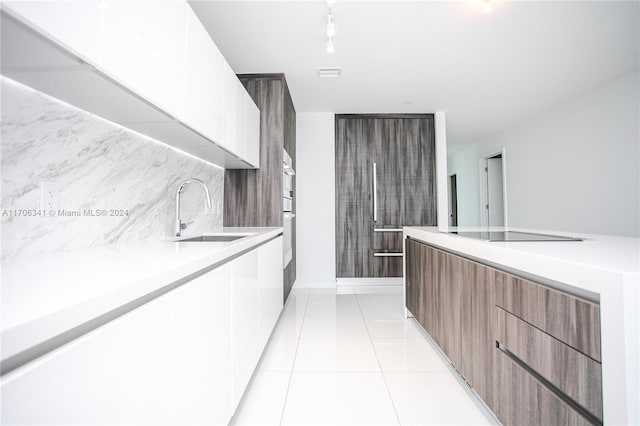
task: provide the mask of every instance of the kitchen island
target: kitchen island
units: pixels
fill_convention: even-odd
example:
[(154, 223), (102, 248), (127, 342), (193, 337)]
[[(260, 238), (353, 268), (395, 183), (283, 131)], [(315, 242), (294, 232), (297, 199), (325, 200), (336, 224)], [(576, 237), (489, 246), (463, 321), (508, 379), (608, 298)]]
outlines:
[[(485, 342), (501, 354), (509, 352), (495, 346), (501, 343), (501, 328), (509, 328), (497, 322), (513, 317), (518, 327), (529, 327), (537, 339), (546, 339), (551, 333), (553, 342), (562, 342), (561, 349), (586, 363), (601, 362), (602, 397), (601, 419), (591, 418), (592, 422), (602, 421), (606, 424), (638, 424), (639, 375), (638, 358), (640, 287), (639, 283), (640, 239), (595, 235), (569, 235), (565, 233), (547, 232), (551, 234), (579, 237), (585, 241), (529, 242), (487, 242), (439, 232), (436, 227), (404, 227), (406, 279), (408, 313), (419, 321), (423, 312), (410, 312), (420, 310), (412, 298), (428, 299), (429, 292), (415, 293), (409, 281), (429, 273), (424, 266), (428, 261), (406, 252), (410, 241), (425, 245), (425, 250), (435, 250), (431, 257), (440, 254), (439, 262), (428, 263), (440, 271), (435, 281), (446, 282), (446, 274), (453, 274), (459, 287), (453, 291), (465, 292), (467, 288), (478, 284), (478, 277), (487, 277), (487, 304), (493, 310), (480, 320), (487, 323)], [(540, 293), (542, 300), (536, 306), (540, 307), (554, 297), (568, 299), (560, 306), (580, 306), (581, 312), (595, 312), (594, 335), (600, 339), (594, 346), (594, 350), (580, 347), (581, 342), (572, 342), (577, 330), (588, 329), (585, 316), (578, 316), (573, 332), (568, 334), (566, 345), (554, 332), (544, 333), (546, 325), (537, 324), (505, 302), (515, 287), (530, 295)], [(489, 406), (496, 411), (498, 385), (503, 386), (506, 380), (502, 371), (493, 371), (488, 380), (481, 381), (481, 392), (470, 384)], [(457, 369), (464, 370), (466, 345), (462, 342), (451, 351), (446, 338), (443, 350), (455, 366), (458, 357)], [(453, 317), (448, 314), (438, 324), (450, 324)], [(437, 334), (428, 330), (430, 318), (426, 316), (427, 331), (430, 335)], [(456, 276), (456, 268), (468, 268)], [(479, 369), (468, 368), (474, 377)], [(499, 368), (501, 364), (492, 364), (485, 360), (493, 368)], [(479, 300), (478, 294), (473, 294), (470, 299)], [(526, 297), (520, 297), (519, 303), (526, 303)], [(448, 263), (441, 261), (445, 257), (451, 257)], [(575, 401), (569, 401), (568, 406), (573, 407)], [(473, 325), (477, 317), (468, 320)], [(474, 267), (478, 270), (470, 275)], [(538, 230), (530, 232), (546, 233)], [(548, 359), (543, 364), (549, 365)]]

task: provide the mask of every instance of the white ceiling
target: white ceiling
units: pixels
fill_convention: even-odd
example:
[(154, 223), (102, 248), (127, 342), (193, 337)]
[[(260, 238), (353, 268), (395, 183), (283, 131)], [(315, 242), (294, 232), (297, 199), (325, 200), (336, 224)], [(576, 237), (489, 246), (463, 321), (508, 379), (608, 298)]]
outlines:
[[(189, 2), (236, 73), (285, 72), (296, 110), (300, 112), (362, 113), (367, 112), (425, 112), (446, 111), (449, 149), (459, 149), (462, 144), (473, 143), (539, 112), (639, 68), (640, 51), (640, 1), (492, 1), (492, 11), (485, 15), (480, 0), (454, 1), (337, 1), (333, 7), (336, 25), (335, 54), (325, 53), (326, 1), (203, 1)], [(341, 66), (344, 74), (338, 79), (319, 79), (315, 69), (326, 66)]]

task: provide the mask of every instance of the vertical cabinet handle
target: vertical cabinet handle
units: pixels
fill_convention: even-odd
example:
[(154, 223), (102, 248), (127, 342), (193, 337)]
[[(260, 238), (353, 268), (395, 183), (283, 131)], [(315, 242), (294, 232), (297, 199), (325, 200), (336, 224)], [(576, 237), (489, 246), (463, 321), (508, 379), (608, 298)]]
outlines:
[(373, 221), (376, 222), (377, 220), (377, 167), (376, 162), (373, 162), (373, 216)]

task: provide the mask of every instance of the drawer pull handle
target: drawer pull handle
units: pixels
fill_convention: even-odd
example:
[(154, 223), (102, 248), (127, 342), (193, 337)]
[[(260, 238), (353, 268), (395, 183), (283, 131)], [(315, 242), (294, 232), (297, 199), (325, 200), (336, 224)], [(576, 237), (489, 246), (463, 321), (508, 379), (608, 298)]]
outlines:
[(531, 375), (556, 396), (577, 412), (589, 422), (595, 425), (602, 425), (603, 423), (589, 411), (568, 395), (554, 385), (532, 368), (516, 355), (507, 349), (503, 344), (496, 340), (496, 348), (504, 354)]
[(375, 227), (374, 232), (401, 232), (404, 230), (401, 228), (376, 228)]
[(390, 253), (374, 253), (373, 256), (376, 257), (403, 257), (403, 253), (401, 252), (392, 252)]

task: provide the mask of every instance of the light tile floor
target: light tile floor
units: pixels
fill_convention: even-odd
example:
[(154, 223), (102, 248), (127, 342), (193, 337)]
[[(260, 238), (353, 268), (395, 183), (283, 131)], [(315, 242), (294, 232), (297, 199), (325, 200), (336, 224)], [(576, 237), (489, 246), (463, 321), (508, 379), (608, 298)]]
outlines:
[(402, 287), (362, 287), (358, 286), (333, 289), (293, 289), (255, 374), (232, 421), (234, 425), (478, 425), (495, 424), (495, 420), (475, 399), (466, 385), (461, 381), (414, 320), (404, 318)]

